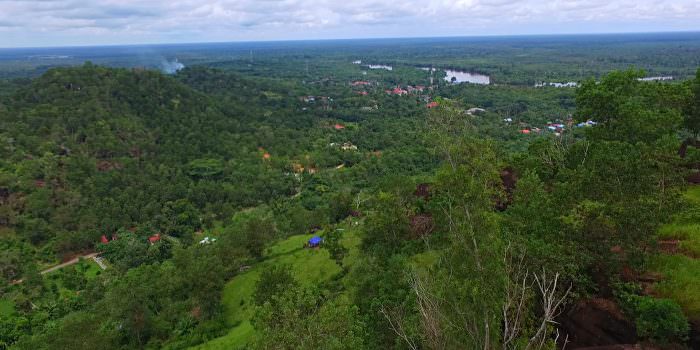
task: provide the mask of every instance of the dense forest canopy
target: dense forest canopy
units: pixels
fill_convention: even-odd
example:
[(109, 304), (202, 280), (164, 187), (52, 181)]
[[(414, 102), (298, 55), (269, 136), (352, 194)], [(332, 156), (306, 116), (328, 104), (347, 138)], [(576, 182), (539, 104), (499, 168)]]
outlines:
[[(203, 47), (182, 58), (189, 66), (172, 75), (139, 67), (125, 55), (94, 56), (95, 63), (45, 68), (4, 60), (0, 94), (0, 349), (237, 349), (533, 349), (640, 343), (693, 348), (700, 323), (700, 229), (698, 180), (700, 88), (698, 41), (680, 34), (673, 38), (582, 40), (578, 47), (568, 38), (499, 38), (491, 41), (455, 39), (281, 44), (259, 44), (254, 60), (244, 48)], [(442, 78), (450, 67), (490, 74), (496, 85), (452, 84)], [(577, 87), (534, 86), (537, 81), (578, 81)], [(352, 60), (391, 65), (393, 69), (371, 69)], [(673, 74), (671, 81), (647, 81), (650, 74)], [(241, 57), (223, 61), (229, 50)], [(613, 321), (597, 326), (596, 317)], [(439, 66), (434, 72), (416, 67)]]

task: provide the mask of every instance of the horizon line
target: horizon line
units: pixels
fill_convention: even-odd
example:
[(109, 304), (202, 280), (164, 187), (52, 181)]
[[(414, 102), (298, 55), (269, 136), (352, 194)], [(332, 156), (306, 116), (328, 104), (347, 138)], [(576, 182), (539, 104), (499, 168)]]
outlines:
[(526, 34), (491, 34), (469, 35), (422, 36), (398, 37), (370, 37), (305, 39), (286, 39), (252, 40), (216, 41), (182, 42), (160, 42), (128, 44), (89, 44), (67, 45), (43, 46), (26, 46), (0, 47), (0, 50), (43, 49), (56, 49), (85, 48), (98, 47), (96, 48), (123, 47), (142, 47), (165, 46), (188, 45), (229, 44), (263, 43), (310, 42), (354, 41), (373, 40), (400, 40), (423, 39), (436, 39), (503, 38), (549, 37), (603, 36), (618, 35), (685, 34), (700, 34), (700, 29), (698, 30), (664, 31), (595, 32), (569, 33), (548, 33)]

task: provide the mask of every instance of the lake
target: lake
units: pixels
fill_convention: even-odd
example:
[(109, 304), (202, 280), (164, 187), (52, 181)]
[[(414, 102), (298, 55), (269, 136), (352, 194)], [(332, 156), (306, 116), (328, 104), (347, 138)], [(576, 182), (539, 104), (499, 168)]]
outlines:
[(486, 85), (490, 84), (490, 78), (489, 76), (477, 73), (462, 71), (453, 70), (445, 69), (446, 74), (445, 81), (452, 82), (455, 77), (454, 84), (465, 83), (469, 83)]

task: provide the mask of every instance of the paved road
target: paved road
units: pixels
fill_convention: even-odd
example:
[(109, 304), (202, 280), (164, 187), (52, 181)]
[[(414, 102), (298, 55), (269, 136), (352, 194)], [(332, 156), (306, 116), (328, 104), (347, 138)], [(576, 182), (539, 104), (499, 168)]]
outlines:
[(78, 262), (80, 258), (87, 259), (92, 259), (98, 255), (100, 253), (94, 253), (86, 255), (79, 257), (77, 257), (73, 259), (45, 270), (39, 273), (44, 274), (52, 272), (62, 268), (68, 266), (78, 263)]

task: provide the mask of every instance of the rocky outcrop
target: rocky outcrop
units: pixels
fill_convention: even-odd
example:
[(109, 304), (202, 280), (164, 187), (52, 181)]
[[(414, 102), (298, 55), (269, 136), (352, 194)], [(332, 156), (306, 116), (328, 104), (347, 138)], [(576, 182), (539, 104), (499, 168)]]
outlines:
[[(615, 302), (609, 299), (595, 298), (579, 302), (560, 317), (560, 331), (568, 335), (569, 342), (566, 349), (584, 349), (594, 347), (607, 347), (611, 349), (635, 349), (633, 345), (619, 345), (623, 344), (637, 344), (637, 336), (634, 324), (623, 316), (622, 312)], [(602, 350), (607, 348), (599, 348)]]

